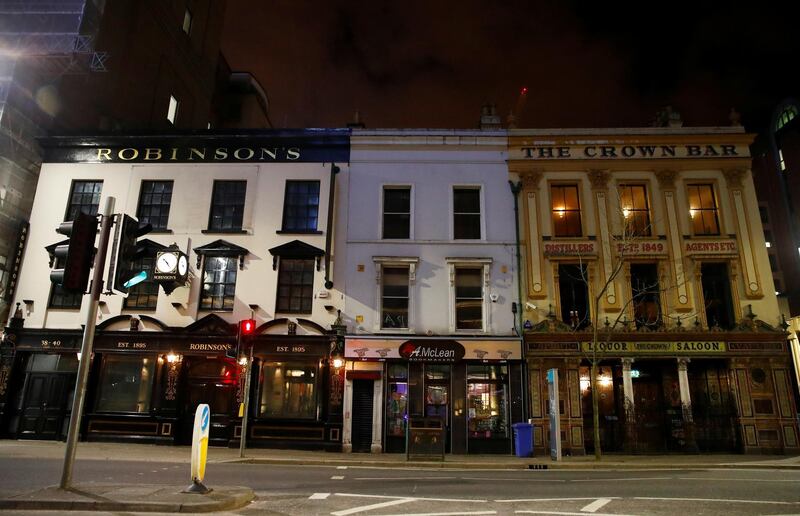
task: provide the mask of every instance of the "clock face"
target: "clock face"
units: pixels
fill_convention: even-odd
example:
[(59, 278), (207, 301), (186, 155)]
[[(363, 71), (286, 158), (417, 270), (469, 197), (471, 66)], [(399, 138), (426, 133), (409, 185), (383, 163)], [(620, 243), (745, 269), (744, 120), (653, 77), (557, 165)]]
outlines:
[(172, 253), (163, 253), (158, 257), (156, 265), (156, 270), (161, 273), (169, 273), (174, 271), (176, 267), (178, 260), (177, 256)]
[(184, 276), (187, 274), (188, 268), (188, 261), (186, 256), (185, 255), (181, 255), (178, 260), (178, 264), (177, 265), (178, 269), (178, 273), (180, 276)]

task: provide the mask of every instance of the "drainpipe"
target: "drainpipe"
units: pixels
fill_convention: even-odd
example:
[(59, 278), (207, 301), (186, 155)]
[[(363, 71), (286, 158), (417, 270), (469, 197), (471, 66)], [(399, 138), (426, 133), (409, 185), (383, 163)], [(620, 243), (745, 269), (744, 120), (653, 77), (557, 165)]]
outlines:
[(336, 176), (340, 169), (335, 163), (331, 163), (330, 178), (327, 225), (326, 233), (325, 254), (325, 280), (324, 287), (330, 290), (333, 286), (333, 282), (330, 278), (330, 259), (334, 208)]
[(523, 331), (523, 318), (524, 306), (522, 303), (522, 276), (520, 235), (519, 220), (519, 194), (522, 188), (522, 181), (515, 183), (509, 179), (509, 184), (514, 200), (515, 237), (516, 249), (518, 295), (517, 304), (517, 313), (515, 316), (515, 326), (519, 328), (518, 333), (520, 340), (523, 358), (522, 377), (523, 421), (527, 421), (530, 414), (530, 409), (529, 374), (525, 357), (525, 351)]

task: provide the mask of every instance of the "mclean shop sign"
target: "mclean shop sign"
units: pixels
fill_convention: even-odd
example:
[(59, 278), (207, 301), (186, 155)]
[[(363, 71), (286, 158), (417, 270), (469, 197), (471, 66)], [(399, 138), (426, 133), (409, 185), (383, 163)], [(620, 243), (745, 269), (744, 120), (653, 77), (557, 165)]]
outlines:
[(643, 159), (684, 158), (733, 158), (748, 156), (747, 148), (740, 149), (734, 144), (693, 144), (675, 145), (607, 144), (591, 144), (559, 146), (555, 145), (535, 145), (519, 147), (523, 159), (544, 160), (575, 159)]
[(400, 346), (399, 351), (400, 356), (411, 361), (438, 362), (454, 362), (463, 359), (465, 353), (465, 349), (459, 342), (447, 340), (435, 341), (415, 341), (411, 340), (404, 343)]
[(284, 163), (301, 162), (349, 162), (349, 129), (329, 129), (313, 130), (305, 129), (217, 134), (211, 133), (194, 133), (185, 135), (143, 136), (58, 137), (39, 139), (44, 151), (46, 162), (65, 163), (219, 163), (242, 162)]

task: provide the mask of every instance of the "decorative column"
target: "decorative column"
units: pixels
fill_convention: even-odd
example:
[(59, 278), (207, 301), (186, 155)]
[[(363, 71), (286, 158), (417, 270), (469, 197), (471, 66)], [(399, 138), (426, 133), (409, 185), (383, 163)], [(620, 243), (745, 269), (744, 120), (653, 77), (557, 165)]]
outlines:
[(692, 413), (691, 397), (688, 378), (688, 364), (690, 360), (687, 358), (677, 358), (678, 370), (678, 376), (683, 420), (685, 441), (684, 448), (686, 452), (697, 452), (698, 450), (694, 432), (694, 425)]
[[(611, 238), (609, 230), (608, 198), (608, 186), (610, 174), (607, 170), (593, 169), (588, 171), (588, 177), (590, 181), (595, 201), (597, 217), (597, 235), (599, 239), (603, 265), (603, 282), (608, 282), (613, 273)], [(616, 280), (609, 283), (604, 297), (605, 309), (615, 311), (619, 310)], [(599, 313), (594, 315), (599, 318)]]
[(736, 222), (736, 232), (739, 242), (739, 253), (742, 264), (742, 269), (746, 298), (760, 298), (764, 296), (760, 285), (755, 256), (750, 234), (747, 211), (747, 203), (744, 190), (744, 180), (747, 174), (746, 169), (728, 169), (723, 171), (731, 200)]
[(623, 394), (624, 398), (623, 402), (625, 414), (625, 432), (624, 449), (626, 453), (636, 453), (638, 440), (635, 413), (635, 400), (632, 383), (631, 367), (634, 360), (633, 358), (622, 358), (623, 387)]
[(678, 209), (677, 202), (675, 181), (678, 173), (673, 170), (661, 170), (656, 172), (659, 187), (664, 197), (664, 202), (666, 217), (666, 224), (670, 256), (673, 262), (674, 298), (672, 305), (676, 311), (687, 312), (692, 310), (689, 281), (686, 277), (684, 266), (683, 246), (679, 214), (684, 212)]
[(523, 228), (524, 232), (521, 236), (527, 244), (526, 262), (527, 278), (527, 296), (534, 299), (541, 299), (546, 298), (548, 294), (543, 274), (544, 267), (542, 262), (541, 225), (540, 217), (541, 203), (541, 195), (539, 185), (545, 173), (540, 169), (532, 169), (528, 167), (518, 170), (513, 170), (512, 164), (510, 164), (511, 171), (519, 173), (522, 184)]

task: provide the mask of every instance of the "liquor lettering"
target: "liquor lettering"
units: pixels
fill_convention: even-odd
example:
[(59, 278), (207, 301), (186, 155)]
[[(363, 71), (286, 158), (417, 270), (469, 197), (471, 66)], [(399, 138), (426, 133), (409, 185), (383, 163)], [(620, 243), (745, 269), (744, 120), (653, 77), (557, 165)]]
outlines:
[(724, 240), (726, 241), (702, 242), (686, 242), (686, 246), (685, 249), (687, 253), (721, 252), (734, 253), (737, 251), (736, 241), (732, 240)]
[(625, 243), (617, 243), (617, 253), (627, 255), (644, 254), (658, 254), (666, 252), (666, 248), (663, 242), (629, 242)]
[(594, 243), (590, 242), (586, 242), (582, 243), (544, 243), (544, 253), (550, 255), (568, 255), (589, 254), (593, 254), (595, 251)]

